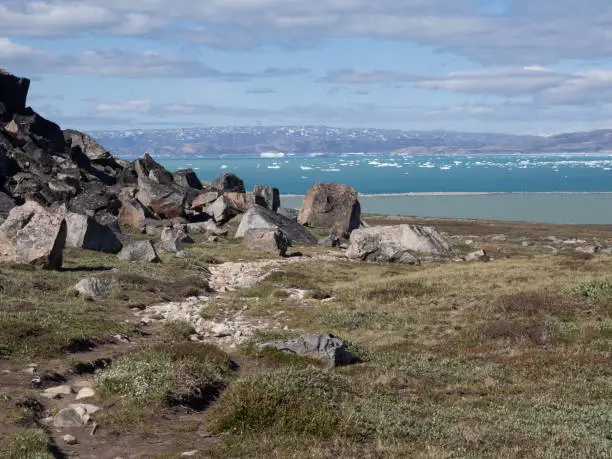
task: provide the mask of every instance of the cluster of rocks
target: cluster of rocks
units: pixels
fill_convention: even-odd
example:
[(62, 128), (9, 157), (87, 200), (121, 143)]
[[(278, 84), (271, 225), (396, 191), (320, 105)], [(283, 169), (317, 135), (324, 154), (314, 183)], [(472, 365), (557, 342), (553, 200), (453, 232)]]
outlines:
[[(281, 209), (279, 190), (268, 186), (255, 186), (252, 192), (246, 192), (243, 180), (227, 172), (213, 182), (201, 182), (193, 170), (187, 169), (171, 173), (147, 154), (132, 162), (116, 159), (92, 138), (75, 130), (63, 130), (25, 106), (30, 80), (0, 72), (0, 219), (6, 220), (0, 227), (0, 261), (38, 265), (49, 268), (61, 268), (63, 247), (67, 246), (118, 254), (121, 260), (159, 262), (158, 250), (175, 253), (180, 257), (189, 257), (183, 245), (191, 241), (189, 234), (207, 234), (213, 238), (229, 234), (228, 222), (237, 217), (242, 218), (234, 237), (243, 238), (245, 247), (284, 256), (293, 244), (339, 247), (341, 237), (350, 237), (348, 257), (365, 261), (415, 263), (426, 257), (452, 257), (452, 253), (443, 237), (434, 228), (409, 226), (367, 228), (361, 221), (361, 208), (356, 189), (340, 184), (317, 183), (308, 192), (300, 210)], [(155, 245), (146, 240), (133, 242), (121, 232), (123, 227), (158, 239)], [(329, 234), (319, 242), (308, 228), (323, 230)]]

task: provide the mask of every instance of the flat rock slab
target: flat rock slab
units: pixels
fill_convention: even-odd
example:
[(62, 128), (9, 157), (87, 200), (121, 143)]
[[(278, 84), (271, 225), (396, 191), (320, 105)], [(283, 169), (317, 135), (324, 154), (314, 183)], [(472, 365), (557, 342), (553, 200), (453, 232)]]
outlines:
[(396, 226), (388, 226), (372, 227), (353, 231), (350, 238), (350, 244), (346, 253), (347, 257), (364, 261), (379, 262), (418, 263), (420, 255), (436, 255), (442, 257), (452, 257), (453, 254), (447, 242), (435, 228), (410, 225), (398, 225)]
[(269, 349), (275, 349), (285, 353), (313, 358), (322, 360), (326, 362), (331, 366), (339, 366), (354, 363), (358, 360), (352, 353), (348, 351), (346, 343), (342, 340), (330, 334), (308, 334), (289, 340), (270, 341), (260, 345), (260, 350)]

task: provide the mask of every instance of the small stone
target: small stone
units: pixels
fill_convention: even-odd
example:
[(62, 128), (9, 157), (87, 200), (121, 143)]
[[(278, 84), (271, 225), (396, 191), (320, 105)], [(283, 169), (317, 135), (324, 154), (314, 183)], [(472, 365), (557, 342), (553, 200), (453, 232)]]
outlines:
[(79, 400), (93, 397), (96, 395), (95, 390), (91, 388), (86, 387), (81, 389), (78, 393), (75, 400)]
[(175, 255), (176, 258), (183, 259), (189, 259), (193, 258), (193, 256), (190, 252), (182, 250), (180, 251), (178, 251)]
[(193, 450), (189, 451), (181, 453), (180, 457), (193, 457), (197, 455), (198, 454), (198, 450)]
[(101, 408), (94, 405), (84, 404), (72, 404), (58, 412), (55, 417), (53, 423), (56, 428), (64, 428), (81, 427), (87, 425), (91, 418), (91, 415), (99, 411)]
[(90, 277), (83, 279), (77, 283), (73, 288), (82, 295), (94, 299), (102, 299), (106, 297), (110, 294), (111, 287), (111, 283), (109, 280)]
[(220, 240), (218, 236), (211, 236), (208, 238), (208, 242), (213, 243), (218, 242)]
[(69, 395), (73, 394), (73, 390), (72, 387), (65, 385), (61, 386), (53, 387), (45, 390), (42, 395), (47, 398), (53, 399), (57, 398), (61, 398), (62, 396)]
[(78, 444), (78, 442), (75, 437), (69, 434), (67, 434), (63, 436), (63, 441), (68, 445), (74, 445)]

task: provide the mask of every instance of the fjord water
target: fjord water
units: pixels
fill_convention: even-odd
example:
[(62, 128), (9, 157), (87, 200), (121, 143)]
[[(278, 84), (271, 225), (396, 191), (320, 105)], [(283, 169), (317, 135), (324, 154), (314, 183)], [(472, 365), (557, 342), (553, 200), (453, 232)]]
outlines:
[[(257, 184), (272, 185), (280, 189), (283, 195), (303, 195), (316, 181), (347, 183), (359, 190), (364, 211), (370, 213), (456, 218), (493, 219), (558, 223), (612, 223), (612, 155), (582, 155), (572, 154), (538, 155), (523, 154), (507, 155), (383, 155), (346, 154), (342, 155), (324, 155), (269, 157), (158, 158), (169, 170), (192, 167), (202, 180), (214, 180), (220, 173), (232, 171), (245, 180), (248, 189)], [(296, 207), (301, 202), (298, 196), (284, 196), (283, 205)]]

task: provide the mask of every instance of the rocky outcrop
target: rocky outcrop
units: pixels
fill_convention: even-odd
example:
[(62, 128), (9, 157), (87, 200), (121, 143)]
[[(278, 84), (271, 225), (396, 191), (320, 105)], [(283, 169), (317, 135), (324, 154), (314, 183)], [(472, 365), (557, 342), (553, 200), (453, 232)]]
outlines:
[(346, 185), (325, 183), (317, 183), (308, 191), (297, 220), (305, 226), (326, 229), (332, 234), (339, 236), (347, 235), (352, 231), (360, 227), (361, 209), (357, 190)]
[(289, 247), (292, 245), (285, 233), (280, 230), (252, 229), (246, 232), (243, 241), (245, 247), (250, 250), (266, 252), (281, 256), (285, 256)]
[(95, 218), (69, 212), (66, 216), (67, 232), (66, 245), (70, 247), (115, 254), (121, 251), (123, 245), (111, 228), (101, 224)]
[(67, 228), (65, 218), (65, 208), (52, 212), (46, 209), (36, 202), (28, 201), (23, 205), (12, 210), (6, 220), (0, 227), (0, 262), (5, 262), (36, 266), (48, 269), (61, 269), (63, 260), (63, 251), (66, 241)]
[(148, 178), (139, 178), (138, 184), (139, 188), (137, 195), (138, 201), (148, 208), (161, 219), (169, 219), (182, 216), (184, 213), (184, 206), (186, 198), (186, 191), (179, 186), (172, 183), (170, 184), (159, 183)]
[(12, 75), (0, 68), (0, 102), (3, 107), (0, 107), (0, 118), (8, 119), (15, 113), (20, 113), (26, 110), (26, 102), (31, 80), (24, 78), (19, 78)]
[(202, 211), (208, 206), (217, 200), (219, 196), (219, 193), (215, 191), (210, 191), (208, 192), (204, 192), (199, 194), (193, 201), (191, 205), (191, 210)]
[(452, 253), (446, 240), (432, 227), (425, 227), (409, 225), (399, 225), (397, 226), (390, 226), (372, 227), (353, 231), (350, 238), (350, 244), (346, 254), (349, 258), (358, 259), (365, 261), (382, 262), (417, 263), (422, 255), (432, 255), (440, 257), (452, 257)]
[(295, 339), (274, 341), (267, 342), (260, 345), (260, 350), (273, 349), (286, 353), (295, 355), (308, 357), (325, 361), (331, 366), (339, 366), (358, 362), (358, 358), (349, 351), (346, 343), (342, 340), (330, 334), (307, 334)]
[(280, 206), (280, 193), (278, 189), (270, 186), (265, 186), (255, 185), (253, 192), (255, 202), (260, 205), (274, 212), (278, 210)]
[(234, 203), (224, 195), (219, 197), (203, 211), (212, 217), (216, 223), (221, 224), (225, 223), (234, 217), (242, 213), (243, 211), (234, 206)]
[(235, 235), (236, 238), (243, 238), (249, 230), (254, 229), (275, 230), (279, 229), (286, 235), (291, 242), (296, 244), (313, 245), (317, 245), (317, 239), (302, 225), (285, 217), (258, 205), (257, 205), (248, 210), (244, 215)]
[(154, 263), (160, 261), (154, 246), (150, 241), (147, 240), (143, 241), (136, 241), (124, 246), (118, 256), (119, 259), (123, 261), (134, 262), (145, 262)]

